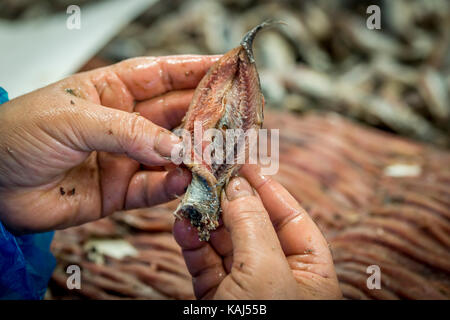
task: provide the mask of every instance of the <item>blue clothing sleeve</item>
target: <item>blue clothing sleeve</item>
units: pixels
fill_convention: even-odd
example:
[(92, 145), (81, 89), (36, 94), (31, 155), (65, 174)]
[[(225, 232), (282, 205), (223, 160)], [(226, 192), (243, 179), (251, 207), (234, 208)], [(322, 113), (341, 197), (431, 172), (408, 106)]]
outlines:
[[(6, 229), (0, 220), (0, 299), (7, 299), (11, 300), (24, 299), (35, 300), (43, 298), (50, 278), (54, 269), (56, 262), (50, 251), (50, 245), (55, 232), (49, 232), (19, 236), (15, 236)], [(0, 86), (0, 105), (8, 100), (8, 93)]]

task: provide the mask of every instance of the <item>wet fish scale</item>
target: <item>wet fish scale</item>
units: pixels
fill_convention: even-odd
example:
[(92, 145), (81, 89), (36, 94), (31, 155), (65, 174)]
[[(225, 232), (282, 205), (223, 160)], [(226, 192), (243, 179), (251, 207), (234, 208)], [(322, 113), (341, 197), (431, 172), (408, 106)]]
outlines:
[[(245, 134), (248, 130), (261, 128), (263, 120), (263, 111), (264, 99), (261, 91), (259, 78), (254, 61), (252, 50), (252, 43), (257, 32), (271, 23), (264, 22), (247, 33), (238, 47), (231, 50), (213, 65), (199, 84), (194, 94), (191, 104), (183, 121), (181, 127), (191, 133), (192, 141), (194, 136), (194, 123), (198, 121), (201, 125), (203, 132), (211, 128), (219, 129), (224, 139), (224, 150), (226, 150), (226, 129), (241, 129)], [(192, 225), (198, 229), (200, 240), (209, 240), (209, 233), (217, 227), (220, 213), (220, 193), (229, 180), (239, 169), (240, 165), (235, 163), (209, 164), (203, 161), (199, 163), (186, 164), (193, 174), (192, 180), (182, 201), (175, 212), (175, 216), (189, 218)], [(246, 137), (244, 150), (238, 150), (237, 138), (231, 142), (234, 150), (234, 161), (248, 149), (248, 140)], [(201, 148), (202, 155), (207, 145), (203, 144)], [(197, 151), (193, 148), (192, 155), (194, 156)]]

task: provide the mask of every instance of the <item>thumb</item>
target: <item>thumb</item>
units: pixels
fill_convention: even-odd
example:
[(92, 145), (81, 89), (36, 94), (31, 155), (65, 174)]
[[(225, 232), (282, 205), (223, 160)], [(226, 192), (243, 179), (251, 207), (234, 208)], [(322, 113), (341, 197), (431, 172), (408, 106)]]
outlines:
[(60, 137), (66, 144), (75, 149), (82, 151), (102, 151), (116, 153), (123, 153), (141, 163), (148, 165), (160, 165), (168, 163), (172, 148), (180, 141), (178, 137), (169, 131), (163, 128), (158, 126), (136, 113), (131, 113), (86, 102), (82, 106), (78, 105), (72, 108), (68, 108), (67, 112), (62, 113), (63, 121), (60, 121), (61, 128), (58, 132), (62, 133)]
[(233, 266), (242, 267), (243, 263), (249, 267), (259, 269), (261, 265), (267, 264), (268, 259), (273, 259), (281, 261), (285, 261), (285, 258), (279, 241), (268, 214), (261, 201), (255, 193), (249, 183), (243, 177), (236, 177), (231, 180), (222, 196), (222, 215), (225, 227), (229, 230), (231, 237), (233, 248)]

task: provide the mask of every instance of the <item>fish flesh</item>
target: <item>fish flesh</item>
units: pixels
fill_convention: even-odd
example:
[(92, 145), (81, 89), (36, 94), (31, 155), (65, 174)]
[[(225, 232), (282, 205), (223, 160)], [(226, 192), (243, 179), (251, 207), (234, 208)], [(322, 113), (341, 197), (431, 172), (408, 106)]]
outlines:
[[(280, 128), (280, 170), (272, 177), (282, 184), (312, 217), (329, 243), (340, 285), (345, 299), (450, 299), (450, 275), (448, 267), (450, 242), (450, 152), (414, 142), (362, 126), (333, 113), (311, 114), (299, 117), (287, 112), (271, 111), (266, 108), (264, 126), (268, 129)], [(193, 299), (192, 281), (179, 248), (170, 232), (173, 227), (173, 212), (180, 201), (176, 200), (159, 206), (115, 213), (110, 217), (76, 227), (57, 231), (51, 248), (58, 262), (50, 286), (54, 299), (73, 297), (75, 291), (68, 289), (66, 267), (72, 264), (92, 266), (92, 254), (85, 251), (85, 244), (94, 239), (123, 239), (139, 251), (139, 255), (118, 259), (102, 254), (105, 264), (88, 270), (76, 295), (83, 298), (108, 299)], [(372, 290), (367, 288), (367, 266), (379, 265), (381, 272), (381, 290)], [(386, 175), (385, 170), (399, 164), (420, 167), (420, 175)]]
[[(209, 162), (200, 157), (200, 161), (185, 163), (192, 173), (192, 180), (183, 199), (175, 212), (175, 216), (179, 218), (188, 218), (193, 226), (197, 228), (200, 240), (207, 241), (211, 230), (217, 229), (220, 212), (220, 198), (222, 190), (232, 176), (239, 170), (241, 162), (236, 161), (239, 157), (244, 157), (248, 149), (249, 139), (244, 135), (251, 129), (258, 129), (262, 127), (264, 98), (261, 92), (260, 82), (252, 50), (252, 43), (258, 31), (273, 23), (266, 21), (255, 27), (246, 34), (238, 47), (231, 50), (212, 66), (197, 87), (186, 115), (181, 124), (181, 128), (187, 131), (193, 146), (192, 155), (195, 160), (203, 154), (208, 146), (224, 147), (227, 153), (227, 158), (217, 162), (213, 156)], [(200, 146), (194, 140), (196, 123), (200, 126), (203, 133), (212, 128), (218, 130), (225, 138), (209, 144), (202, 142)], [(244, 134), (237, 139), (228, 134), (229, 130), (237, 130)], [(241, 138), (245, 140), (243, 144), (237, 143)]]

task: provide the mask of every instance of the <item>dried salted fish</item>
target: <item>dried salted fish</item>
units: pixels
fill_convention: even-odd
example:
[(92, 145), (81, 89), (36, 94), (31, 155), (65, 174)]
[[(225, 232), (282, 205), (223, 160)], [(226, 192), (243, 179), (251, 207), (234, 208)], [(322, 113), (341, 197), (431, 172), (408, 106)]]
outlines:
[(212, 142), (222, 144), (227, 153), (227, 160), (219, 162), (215, 161), (208, 161), (201, 157), (208, 146), (202, 143), (199, 149), (193, 148), (192, 155), (196, 159), (199, 155), (201, 160), (188, 163), (187, 167), (192, 171), (192, 181), (187, 190), (184, 198), (175, 212), (175, 216), (189, 218), (192, 225), (198, 229), (200, 240), (208, 240), (210, 231), (215, 229), (218, 225), (220, 206), (220, 195), (223, 188), (231, 177), (239, 168), (239, 161), (228, 161), (228, 155), (230, 150), (234, 160), (245, 154), (249, 142), (246, 136), (244, 144), (239, 147), (238, 139), (229, 139), (228, 130), (239, 129), (244, 133), (261, 127), (263, 119), (263, 111), (264, 99), (261, 91), (259, 78), (254, 61), (252, 50), (252, 43), (258, 31), (271, 23), (265, 22), (254, 28), (246, 34), (241, 42), (241, 45), (225, 54), (208, 72), (198, 85), (190, 106), (181, 126), (185, 130), (190, 133), (191, 141), (195, 147), (195, 126), (199, 123), (203, 133), (212, 128), (218, 129), (224, 138), (221, 143), (216, 141)]
[(434, 117), (439, 121), (446, 123), (448, 123), (450, 116), (450, 107), (448, 103), (448, 94), (446, 86), (443, 77), (436, 71), (428, 67), (423, 73), (420, 84), (418, 87), (429, 108), (430, 113)]

